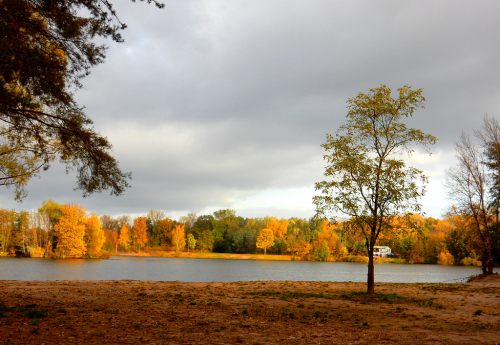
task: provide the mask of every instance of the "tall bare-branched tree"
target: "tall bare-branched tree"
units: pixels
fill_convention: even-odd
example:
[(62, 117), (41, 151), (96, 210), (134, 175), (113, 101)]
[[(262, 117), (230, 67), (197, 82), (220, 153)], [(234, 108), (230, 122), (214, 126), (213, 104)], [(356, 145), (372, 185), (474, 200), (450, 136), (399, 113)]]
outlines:
[(497, 121), (485, 116), (483, 131), (475, 131), (476, 136), (480, 139), (481, 146), (476, 145), (467, 134), (463, 133), (460, 138), (455, 144), (455, 155), (458, 161), (457, 165), (446, 171), (446, 185), (449, 197), (454, 203), (452, 213), (458, 214), (468, 220), (469, 241), (481, 261), (483, 274), (489, 274), (493, 273), (494, 256), (498, 250), (498, 215), (500, 163), (499, 159), (500, 137), (500, 128)]

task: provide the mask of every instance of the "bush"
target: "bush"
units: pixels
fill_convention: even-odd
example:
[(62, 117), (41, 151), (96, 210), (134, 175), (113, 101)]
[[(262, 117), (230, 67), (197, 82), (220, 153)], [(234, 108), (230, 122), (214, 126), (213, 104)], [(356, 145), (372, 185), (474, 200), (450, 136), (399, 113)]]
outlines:
[(364, 256), (347, 256), (343, 258), (344, 263), (345, 262), (355, 262), (368, 263), (369, 259), (368, 257)]
[(30, 247), (28, 248), (30, 255), (30, 257), (37, 258), (43, 258), (45, 253), (45, 251), (43, 248), (39, 247)]
[(313, 256), (314, 260), (319, 261), (327, 261), (330, 256), (330, 252), (327, 244), (323, 242), (319, 248), (314, 251)]
[(481, 266), (481, 262), (474, 258), (470, 257), (465, 257), (465, 258), (461, 260), (461, 264), (467, 266)]
[(441, 265), (453, 265), (454, 263), (454, 259), (452, 255), (448, 252), (441, 252), (438, 256), (438, 264)]

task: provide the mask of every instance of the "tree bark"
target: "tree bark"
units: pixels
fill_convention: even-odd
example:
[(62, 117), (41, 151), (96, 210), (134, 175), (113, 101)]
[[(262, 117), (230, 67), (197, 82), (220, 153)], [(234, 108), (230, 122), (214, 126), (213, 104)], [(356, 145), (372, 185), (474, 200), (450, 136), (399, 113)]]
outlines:
[(488, 274), (487, 273), (487, 264), (486, 259), (482, 259), (481, 262), (482, 266), (481, 267), (483, 276), (484, 275)]
[(490, 258), (488, 261), (488, 269), (487, 273), (488, 275), (493, 274), (494, 263), (493, 259)]
[(374, 251), (373, 245), (370, 245), (368, 249), (368, 254), (369, 258), (368, 267), (367, 288), (367, 295), (369, 296), (373, 296), (374, 294), (374, 266), (373, 249)]

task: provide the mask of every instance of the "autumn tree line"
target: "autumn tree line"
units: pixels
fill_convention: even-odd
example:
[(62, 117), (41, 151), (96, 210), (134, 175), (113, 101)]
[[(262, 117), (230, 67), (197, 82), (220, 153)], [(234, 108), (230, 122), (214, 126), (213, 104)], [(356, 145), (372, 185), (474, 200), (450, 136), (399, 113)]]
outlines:
[[(366, 261), (366, 241), (360, 229), (354, 229), (345, 222), (332, 223), (324, 219), (307, 219), (301, 218), (279, 219), (274, 217), (254, 218), (245, 218), (236, 215), (236, 211), (227, 209), (217, 211), (210, 215), (197, 216), (194, 212), (175, 220), (167, 217), (163, 211), (152, 210), (144, 216), (133, 218), (126, 215), (118, 217), (103, 215), (87, 214), (85, 209), (75, 204), (63, 205), (48, 199), (38, 210), (16, 212), (12, 210), (0, 209), (0, 252), (4, 255), (65, 258), (72, 257), (97, 258), (121, 252), (146, 250), (187, 251), (251, 254), (289, 254), (296, 260), (337, 261)], [(434, 263), (446, 265), (479, 265), (484, 245), (477, 237), (472, 223), (464, 217), (452, 213), (444, 221), (415, 214), (408, 214), (395, 219), (390, 230), (379, 237), (377, 245), (389, 246), (401, 262), (418, 263)], [(500, 244), (497, 238), (494, 252), (498, 252)]]

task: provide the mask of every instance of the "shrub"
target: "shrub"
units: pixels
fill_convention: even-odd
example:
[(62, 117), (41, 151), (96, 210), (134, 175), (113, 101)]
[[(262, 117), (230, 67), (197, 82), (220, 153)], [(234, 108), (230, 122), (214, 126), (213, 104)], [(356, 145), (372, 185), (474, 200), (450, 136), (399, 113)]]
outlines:
[(453, 265), (454, 263), (454, 259), (452, 255), (448, 252), (441, 252), (438, 256), (438, 264), (443, 265)]
[(319, 261), (327, 261), (330, 256), (330, 251), (327, 244), (324, 241), (319, 248), (314, 251), (313, 256), (314, 260)]
[(45, 253), (45, 251), (43, 248), (39, 247), (30, 247), (28, 248), (30, 255), (30, 257), (37, 258), (43, 258)]
[(342, 258), (346, 261), (344, 262), (355, 262), (368, 263), (369, 259), (368, 257), (364, 256), (349, 256)]
[(465, 257), (465, 258), (461, 260), (461, 264), (467, 266), (481, 266), (481, 262), (474, 258), (470, 257)]

